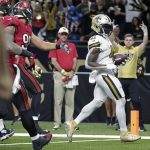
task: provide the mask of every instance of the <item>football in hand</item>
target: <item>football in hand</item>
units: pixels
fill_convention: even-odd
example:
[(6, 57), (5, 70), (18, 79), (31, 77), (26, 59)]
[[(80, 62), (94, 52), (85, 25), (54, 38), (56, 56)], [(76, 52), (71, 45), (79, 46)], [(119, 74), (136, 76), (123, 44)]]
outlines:
[(120, 65), (124, 65), (129, 58), (129, 55), (127, 54), (120, 54), (116, 53), (115, 55), (114, 53), (114, 59), (115, 65), (119, 66)]

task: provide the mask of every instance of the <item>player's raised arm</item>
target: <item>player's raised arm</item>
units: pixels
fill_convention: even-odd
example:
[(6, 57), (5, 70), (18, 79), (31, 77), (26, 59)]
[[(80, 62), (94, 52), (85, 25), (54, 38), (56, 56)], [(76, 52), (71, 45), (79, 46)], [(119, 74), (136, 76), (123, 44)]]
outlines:
[(47, 42), (42, 40), (34, 34), (32, 33), (31, 39), (31, 43), (33, 44), (38, 48), (46, 51), (51, 50), (58, 49), (56, 47), (56, 43)]

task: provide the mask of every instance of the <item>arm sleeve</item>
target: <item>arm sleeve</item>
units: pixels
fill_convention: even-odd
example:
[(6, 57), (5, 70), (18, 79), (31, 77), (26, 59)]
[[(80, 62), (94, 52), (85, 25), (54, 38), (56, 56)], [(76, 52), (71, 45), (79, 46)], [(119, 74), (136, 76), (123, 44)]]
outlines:
[(21, 49), (23, 50), (22, 51), (20, 55), (23, 56), (28, 57), (32, 57), (33, 55), (34, 54), (26, 50)]
[(99, 38), (101, 37), (95, 36), (94, 36), (90, 38), (88, 42), (88, 49), (90, 50), (94, 48), (98, 48), (101, 49), (101, 47), (102, 43), (101, 43)]

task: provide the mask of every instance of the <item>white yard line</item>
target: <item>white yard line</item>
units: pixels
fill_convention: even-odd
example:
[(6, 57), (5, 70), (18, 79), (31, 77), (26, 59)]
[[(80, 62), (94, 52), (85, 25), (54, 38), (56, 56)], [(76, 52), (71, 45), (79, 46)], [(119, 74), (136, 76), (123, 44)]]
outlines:
[[(73, 137), (76, 138), (101, 138), (105, 139), (103, 138), (112, 139), (118, 139), (121, 137), (117, 135), (90, 135), (78, 134), (74, 134)], [(67, 137), (66, 134), (53, 134), (53, 137), (62, 138), (66, 138)], [(25, 133), (15, 133), (14, 136), (16, 136), (23, 137), (21, 136), (25, 137), (23, 136), (29, 136), (29, 134)], [(150, 139), (150, 136), (141, 136), (142, 139)]]
[[(94, 142), (106, 142), (113, 141), (117, 141), (121, 140), (119, 138), (119, 136), (115, 135), (81, 135), (77, 134), (72, 137), (77, 138), (95, 138), (97, 139), (89, 140), (74, 140), (73, 143), (79, 143)], [(0, 148), (2, 146), (10, 146), (25, 145), (30, 145), (33, 143), (13, 143), (9, 144), (0, 144)], [(15, 133), (14, 136), (19, 137), (17, 136), (21, 137), (25, 137), (30, 136), (26, 133)], [(53, 137), (60, 138), (66, 138), (66, 134), (53, 134)], [(49, 143), (53, 144), (57, 144), (68, 143), (68, 141), (58, 141), (54, 142), (52, 141)], [(150, 136), (142, 136), (142, 139), (150, 139)], [(100, 139), (101, 138), (103, 139)]]
[[(105, 139), (101, 140), (84, 140), (72, 141), (72, 143), (80, 143), (93, 142), (104, 142), (113, 141), (117, 141), (120, 139)], [(30, 145), (33, 143), (12, 143), (10, 144), (0, 144), (0, 146), (11, 146), (24, 145)], [(59, 141), (55, 142), (50, 142), (50, 144), (57, 144), (68, 143), (68, 141)]]
[(31, 145), (33, 143), (12, 143), (10, 144), (0, 144), (0, 146), (11, 146), (24, 145)]

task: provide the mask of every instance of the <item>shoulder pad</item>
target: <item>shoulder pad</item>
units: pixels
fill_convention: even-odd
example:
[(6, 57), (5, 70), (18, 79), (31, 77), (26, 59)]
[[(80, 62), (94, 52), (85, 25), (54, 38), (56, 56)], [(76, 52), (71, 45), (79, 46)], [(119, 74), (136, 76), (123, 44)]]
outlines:
[(99, 48), (101, 44), (101, 39), (99, 35), (94, 35), (96, 36), (93, 36), (89, 39), (88, 44), (88, 48), (90, 49), (95, 48), (93, 47)]
[(4, 16), (3, 18), (3, 22), (6, 27), (9, 26), (18, 26), (19, 24), (19, 19), (13, 16)]

